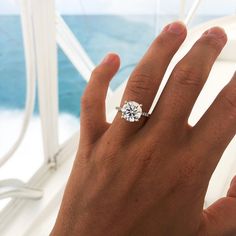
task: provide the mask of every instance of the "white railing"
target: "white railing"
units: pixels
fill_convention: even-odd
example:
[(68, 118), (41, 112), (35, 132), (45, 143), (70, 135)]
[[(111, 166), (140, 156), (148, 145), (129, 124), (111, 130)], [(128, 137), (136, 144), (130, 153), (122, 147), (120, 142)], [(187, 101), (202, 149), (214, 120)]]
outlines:
[(31, 25), (31, 16), (30, 11), (31, 13), (31, 8), (30, 3), (22, 0), (21, 3), (21, 15), (22, 29), (24, 41), (25, 59), (26, 63), (27, 85), (27, 90), (25, 106), (25, 113), (24, 115), (22, 127), (19, 135), (16, 141), (12, 146), (10, 150), (0, 159), (0, 168), (9, 160), (18, 148), (20, 145), (24, 137), (28, 127), (30, 119), (32, 115), (34, 109), (35, 93), (36, 69), (36, 60), (33, 46), (34, 44), (34, 38), (33, 29)]
[(43, 191), (36, 188), (32, 188), (30, 187), (26, 184), (19, 180), (13, 179), (7, 179), (9, 180), (4, 180), (0, 182), (0, 200), (3, 199), (11, 197), (16, 198), (36, 199), (40, 199), (43, 195)]
[[(59, 146), (58, 139), (58, 104), (57, 47), (57, 43), (62, 49), (78, 70), (86, 81), (88, 81), (94, 65), (76, 38), (60, 16), (55, 11), (54, 0), (21, 0), (21, 15), (27, 74), (27, 94), (25, 115), (21, 132), (16, 142), (10, 150), (0, 161), (0, 167), (8, 161), (20, 145), (25, 135), (31, 117), (34, 109), (35, 93), (35, 83), (37, 77), (38, 85), (38, 90), (40, 117), (41, 121), (44, 155), (47, 168), (56, 168), (58, 154), (65, 145)], [(10, 180), (11, 185), (8, 187), (12, 190), (7, 192), (6, 184), (8, 180), (0, 181), (0, 188), (4, 186), (5, 191), (0, 191), (0, 198), (5, 197), (32, 196), (32, 188), (25, 185), (19, 186), (19, 180)], [(110, 95), (112, 93), (110, 89)]]
[(36, 66), (37, 72), (38, 88), (39, 108), (41, 123), (45, 162), (54, 165), (56, 161), (54, 157), (59, 148), (58, 133), (58, 113), (59, 115), (58, 106), (58, 69), (56, 37), (55, 16), (55, 11), (54, 0), (25, 0), (25, 2), (30, 1), (31, 3), (31, 23), (34, 30), (34, 46), (37, 62)]

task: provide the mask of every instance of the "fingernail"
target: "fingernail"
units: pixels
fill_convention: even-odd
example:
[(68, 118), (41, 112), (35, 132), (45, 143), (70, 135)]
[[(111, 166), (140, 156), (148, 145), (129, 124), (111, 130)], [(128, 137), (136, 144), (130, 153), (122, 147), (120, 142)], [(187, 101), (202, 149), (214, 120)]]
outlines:
[(107, 54), (103, 60), (102, 60), (101, 64), (113, 64), (113, 62), (117, 59), (117, 55), (115, 54)]
[(169, 32), (173, 33), (177, 35), (181, 35), (185, 30), (186, 28), (184, 24), (185, 23), (183, 23), (179, 21), (175, 22), (174, 22), (170, 24), (165, 27), (164, 27), (163, 31), (165, 32)]
[(203, 36), (211, 36), (216, 38), (219, 39), (225, 40), (226, 38), (226, 34), (223, 28), (218, 27), (215, 27), (211, 28), (203, 33)]

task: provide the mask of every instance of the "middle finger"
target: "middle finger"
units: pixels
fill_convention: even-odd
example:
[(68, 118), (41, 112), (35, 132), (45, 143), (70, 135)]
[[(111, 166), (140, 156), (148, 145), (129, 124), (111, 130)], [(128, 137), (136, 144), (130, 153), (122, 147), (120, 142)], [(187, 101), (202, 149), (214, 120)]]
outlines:
[(194, 104), (206, 81), (213, 65), (217, 57), (220, 53), (227, 41), (227, 37), (223, 29), (215, 27), (205, 32), (183, 59), (175, 67), (154, 110), (150, 121), (150, 125), (156, 124), (158, 119), (161, 120), (167, 120), (173, 124), (171, 125), (176, 125), (180, 127), (179, 123), (186, 124)]

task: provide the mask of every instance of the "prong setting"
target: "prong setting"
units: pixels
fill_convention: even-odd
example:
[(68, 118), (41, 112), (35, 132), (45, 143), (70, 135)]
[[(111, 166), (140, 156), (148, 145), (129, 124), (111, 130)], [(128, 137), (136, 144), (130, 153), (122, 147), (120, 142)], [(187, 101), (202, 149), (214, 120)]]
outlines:
[(116, 107), (117, 110), (122, 113), (121, 116), (122, 119), (124, 119), (129, 122), (136, 122), (140, 120), (141, 116), (149, 117), (149, 114), (145, 112), (142, 111), (142, 108), (143, 104), (140, 104), (134, 101), (125, 101), (123, 107)]

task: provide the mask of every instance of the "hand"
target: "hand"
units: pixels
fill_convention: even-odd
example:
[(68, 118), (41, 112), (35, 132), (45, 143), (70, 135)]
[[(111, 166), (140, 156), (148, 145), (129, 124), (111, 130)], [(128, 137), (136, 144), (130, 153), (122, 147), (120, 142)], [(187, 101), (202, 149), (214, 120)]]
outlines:
[[(111, 125), (106, 122), (105, 111), (105, 99), (109, 83), (119, 68), (119, 56), (110, 53), (93, 72), (81, 102), (81, 131), (80, 144), (72, 172), (67, 185), (59, 214), (52, 235), (61, 236), (107, 236), (187, 236), (192, 235), (236, 236), (236, 177), (232, 182), (227, 197), (221, 199), (207, 209), (203, 210), (204, 199), (210, 178), (225, 149), (236, 132), (236, 74), (220, 93), (208, 110), (194, 127), (189, 127), (188, 118), (193, 106), (208, 76), (214, 62), (227, 41), (226, 35), (222, 29), (214, 27), (203, 34), (183, 59), (176, 65), (152, 114), (148, 119), (144, 117), (138, 122), (131, 123), (121, 118), (121, 113), (117, 114)], [(179, 21), (165, 27), (153, 43), (133, 72), (129, 80), (122, 99), (121, 107), (125, 100), (142, 103), (144, 112), (149, 110), (170, 61), (186, 37), (187, 29)]]

